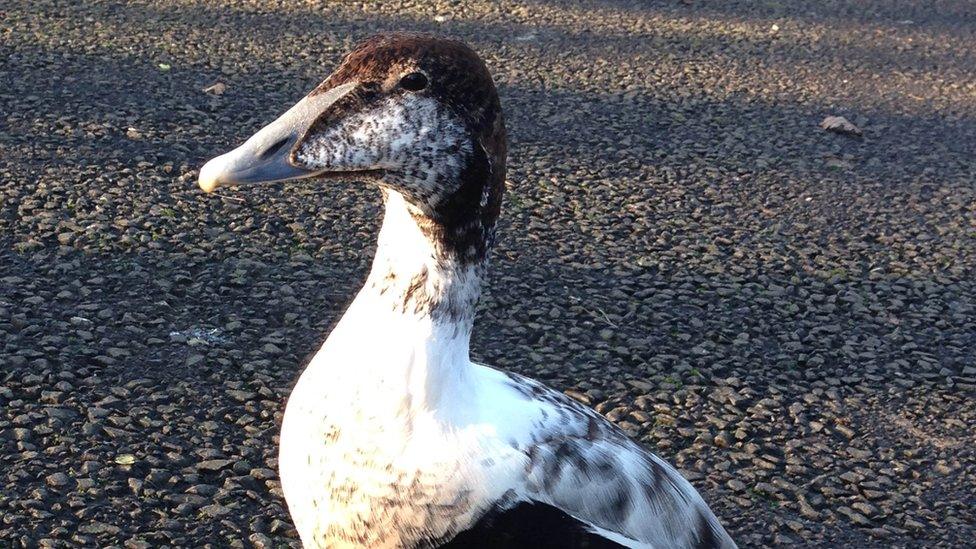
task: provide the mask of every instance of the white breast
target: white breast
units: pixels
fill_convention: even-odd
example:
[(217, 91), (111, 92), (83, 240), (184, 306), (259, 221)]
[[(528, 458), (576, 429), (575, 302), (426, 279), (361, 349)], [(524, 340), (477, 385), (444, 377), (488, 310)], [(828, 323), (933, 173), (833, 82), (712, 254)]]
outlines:
[[(475, 385), (468, 380), (426, 375), (423, 371), (440, 367), (466, 371), (443, 362), (467, 361), (466, 348), (455, 345), (453, 331), (406, 316), (371, 314), (372, 304), (357, 300), (302, 375), (290, 397), (282, 424), (279, 465), (282, 485), (292, 517), (306, 547), (353, 545), (376, 547), (401, 545), (405, 538), (439, 539), (483, 512), (477, 505), (499, 499), (488, 476), (496, 477), (498, 464), (513, 464), (512, 459), (484, 460), (484, 456), (507, 451), (497, 447), (494, 425), (480, 421)], [(440, 379), (438, 387), (428, 386), (432, 379)]]

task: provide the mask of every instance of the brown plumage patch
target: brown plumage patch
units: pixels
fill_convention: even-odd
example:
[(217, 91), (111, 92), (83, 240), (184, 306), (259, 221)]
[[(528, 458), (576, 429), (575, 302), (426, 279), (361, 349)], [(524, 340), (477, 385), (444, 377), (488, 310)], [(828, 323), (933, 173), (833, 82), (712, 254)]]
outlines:
[(494, 84), (486, 65), (474, 51), (462, 42), (426, 34), (402, 33), (389, 33), (371, 37), (348, 54), (337, 69), (310, 94), (315, 95), (351, 81), (356, 81), (371, 87), (376, 91), (394, 89), (403, 75), (415, 71), (422, 71), (429, 77), (429, 85), (422, 93), (428, 94), (453, 107), (457, 115), (474, 129), (480, 129), (484, 132), (478, 137), (486, 137), (497, 130), (493, 126), (496, 114), (500, 108)]

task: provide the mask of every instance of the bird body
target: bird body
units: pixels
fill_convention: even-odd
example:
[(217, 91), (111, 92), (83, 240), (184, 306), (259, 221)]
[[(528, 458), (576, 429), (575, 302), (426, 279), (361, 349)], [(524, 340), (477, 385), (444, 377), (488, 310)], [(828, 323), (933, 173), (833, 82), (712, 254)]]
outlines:
[(385, 211), (374, 262), (366, 283), (300, 378), (288, 400), (281, 431), (279, 469), (288, 507), (305, 547), (682, 547), (735, 547), (695, 489), (668, 464), (633, 441), (599, 414), (533, 380), (473, 363), (469, 357), (469, 342), (504, 188), (506, 141), (499, 103), (487, 69), (472, 51), (460, 43), (426, 36), (387, 35), (370, 40), (350, 54), (336, 72), (306, 98), (235, 151), (211, 161), (201, 172), (201, 187), (307, 178), (365, 179), (383, 192)]

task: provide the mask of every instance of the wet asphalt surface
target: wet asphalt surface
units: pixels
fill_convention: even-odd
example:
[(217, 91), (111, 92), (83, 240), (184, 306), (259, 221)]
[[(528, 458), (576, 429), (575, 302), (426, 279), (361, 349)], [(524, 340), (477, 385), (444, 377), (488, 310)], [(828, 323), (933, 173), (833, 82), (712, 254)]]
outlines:
[[(0, 5), (0, 418), (0, 546), (273, 547), (298, 545), (276, 482), (276, 436), (288, 389), (365, 278), (379, 214), (377, 193), (364, 186), (306, 184), (202, 194), (194, 185), (202, 161), (237, 144), (309, 91), (356, 41), (381, 30), (424, 30), (461, 37), (483, 54), (498, 83), (511, 137), (509, 184), (490, 281), (472, 343), (475, 359), (544, 380), (593, 406), (683, 470), (742, 546), (964, 547), (976, 537), (976, 53), (976, 4), (970, 1), (768, 2), (422, 2), (327, 5), (280, 2), (9, 2)], [(864, 130), (861, 138), (826, 132), (817, 126), (828, 115), (843, 115)], [(220, 95), (201, 91), (217, 81), (227, 86)]]

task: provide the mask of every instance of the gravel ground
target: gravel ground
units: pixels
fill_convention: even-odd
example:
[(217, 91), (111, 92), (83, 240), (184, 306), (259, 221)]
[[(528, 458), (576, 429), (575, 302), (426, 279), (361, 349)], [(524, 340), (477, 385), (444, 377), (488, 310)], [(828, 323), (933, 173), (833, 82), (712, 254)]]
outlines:
[[(475, 358), (545, 380), (593, 406), (683, 469), (743, 546), (961, 547), (976, 539), (976, 161), (976, 6), (972, 1), (605, 1), (592, 3), (384, 2), (328, 6), (257, 0), (139, 2), (6, 0), (0, 11), (0, 546), (298, 546), (276, 482), (276, 434), (288, 389), (366, 275), (377, 225), (378, 197), (368, 189), (308, 184), (204, 195), (195, 188), (196, 170), (205, 159), (239, 142), (311, 89), (354, 42), (381, 29), (429, 30), (463, 37), (484, 55), (499, 84), (511, 134), (510, 185), (490, 282), (473, 343)], [(863, 139), (824, 132), (817, 125), (826, 115), (843, 115), (863, 129)], [(227, 86), (222, 95), (201, 91), (218, 80)]]

